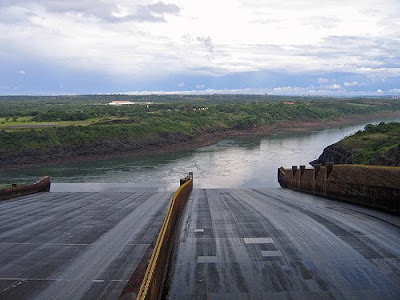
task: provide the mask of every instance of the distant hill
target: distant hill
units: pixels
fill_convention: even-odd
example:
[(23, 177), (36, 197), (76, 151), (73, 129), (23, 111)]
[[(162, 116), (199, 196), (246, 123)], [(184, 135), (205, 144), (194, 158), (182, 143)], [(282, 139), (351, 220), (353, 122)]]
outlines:
[[(165, 151), (179, 151), (206, 145), (228, 136), (264, 136), (280, 130), (302, 130), (347, 124), (368, 119), (375, 119), (385, 116), (400, 116), (400, 103), (397, 99), (387, 98), (350, 98), (336, 99), (308, 97), (279, 97), (244, 95), (181, 96), (177, 95), (173, 97), (152, 95), (147, 97), (90, 95), (88, 96), (17, 97), (0, 97), (0, 169), (25, 165), (46, 164), (84, 160), (103, 159)], [(113, 101), (127, 101), (135, 105), (107, 105)]]
[(359, 131), (353, 135), (345, 138), (340, 141), (325, 148), (323, 152), (319, 158), (310, 164), (315, 164), (319, 163), (324, 165), (328, 162), (333, 162), (337, 164), (364, 164), (373, 165), (396, 166), (400, 166), (400, 123), (385, 123), (383, 122), (375, 126), (371, 124), (366, 125), (363, 131)]

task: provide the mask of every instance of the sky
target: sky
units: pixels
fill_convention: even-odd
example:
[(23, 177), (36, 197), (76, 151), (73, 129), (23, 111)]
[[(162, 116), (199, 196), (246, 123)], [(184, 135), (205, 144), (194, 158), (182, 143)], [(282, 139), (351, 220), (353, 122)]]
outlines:
[(400, 95), (400, 0), (204, 0), (200, 1), (184, 0), (145, 1), (137, 0), (0, 0), (0, 95), (38, 95), (120, 93), (136, 94), (157, 93), (234, 93), (257, 94), (353, 96), (358, 95)]

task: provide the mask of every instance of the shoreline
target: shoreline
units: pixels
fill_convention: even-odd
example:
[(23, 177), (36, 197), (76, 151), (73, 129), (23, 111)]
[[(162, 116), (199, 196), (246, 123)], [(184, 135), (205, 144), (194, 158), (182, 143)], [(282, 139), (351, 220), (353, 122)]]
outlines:
[(140, 157), (145, 155), (161, 153), (168, 153), (191, 150), (214, 144), (220, 140), (225, 138), (244, 137), (266, 137), (279, 132), (304, 132), (316, 130), (321, 130), (343, 126), (354, 125), (367, 122), (381, 120), (384, 122), (388, 119), (400, 117), (400, 111), (395, 112), (384, 112), (368, 115), (357, 115), (349, 117), (344, 117), (331, 120), (322, 120), (315, 122), (279, 122), (273, 125), (245, 130), (230, 130), (218, 131), (214, 133), (209, 133), (196, 137), (191, 141), (181, 142), (159, 146), (150, 145), (139, 148), (132, 152), (125, 152), (114, 154), (78, 156), (74, 157), (60, 158), (48, 157), (49, 162), (25, 163), (7, 165), (0, 167), (0, 170), (7, 170), (29, 168), (49, 165), (82, 162), (109, 160), (123, 158), (129, 158)]

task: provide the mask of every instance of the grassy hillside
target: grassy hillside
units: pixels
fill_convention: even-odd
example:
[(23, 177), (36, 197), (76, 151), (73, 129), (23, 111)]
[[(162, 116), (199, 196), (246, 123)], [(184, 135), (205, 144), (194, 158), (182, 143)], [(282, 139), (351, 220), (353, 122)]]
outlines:
[(365, 126), (364, 130), (359, 132), (340, 141), (338, 144), (351, 152), (354, 162), (360, 164), (373, 164), (380, 157), (384, 157), (388, 155), (395, 155), (393, 152), (400, 146), (400, 123), (385, 123), (383, 122), (377, 125), (370, 125)]

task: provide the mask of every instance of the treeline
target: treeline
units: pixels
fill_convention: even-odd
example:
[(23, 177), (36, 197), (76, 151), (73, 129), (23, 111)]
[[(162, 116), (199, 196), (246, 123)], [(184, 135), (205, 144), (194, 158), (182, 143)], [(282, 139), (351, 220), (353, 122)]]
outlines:
[[(265, 95), (160, 95), (132, 96), (130, 95), (81, 95), (77, 96), (0, 96), (0, 117), (12, 117), (35, 116), (42, 114), (39, 118), (49, 120), (50, 115), (54, 115), (58, 112), (79, 111), (86, 114), (87, 111), (105, 115), (130, 115), (141, 111), (139, 104), (132, 107), (111, 107), (106, 104), (116, 100), (125, 100), (135, 102), (152, 102), (156, 104), (150, 106), (156, 109), (177, 109), (192, 108), (198, 106), (219, 106), (218, 111), (231, 110), (240, 110), (236, 105), (259, 104), (268, 104), (288, 102), (303, 103), (313, 102), (314, 103), (346, 103), (350, 101), (349, 99), (322, 97), (297, 97)], [(398, 99), (382, 98), (352, 98), (350, 102), (376, 105), (381, 102), (384, 105), (392, 105), (397, 103)], [(57, 115), (52, 121), (61, 116)], [(48, 116), (44, 116), (47, 112)]]
[(97, 115), (95, 112), (91, 111), (63, 111), (60, 110), (56, 111), (50, 111), (42, 113), (39, 112), (38, 114), (34, 116), (31, 120), (37, 122), (59, 121), (80, 121), (85, 120), (96, 117)]
[[(122, 143), (139, 142), (145, 144), (151, 141), (174, 139), (191, 140), (203, 134), (228, 130), (246, 130), (267, 127), (278, 123), (293, 122), (317, 122), (355, 115), (362, 115), (387, 111), (400, 111), (400, 102), (392, 99), (332, 99), (328, 101), (319, 99), (302, 97), (265, 100), (267, 96), (231, 96), (215, 95), (219, 100), (214, 102), (214, 97), (198, 97), (194, 100), (173, 102), (170, 98), (162, 98), (164, 102), (156, 101), (151, 105), (137, 105), (113, 106), (98, 104), (100, 100), (105, 101), (102, 97), (94, 99), (84, 96), (79, 101), (74, 98), (51, 98), (27, 99), (23, 98), (11, 101), (0, 99), (0, 113), (3, 117), (14, 113), (18, 116), (32, 116), (32, 122), (78, 121), (92, 119), (86, 126), (75, 125), (63, 127), (19, 129), (4, 128), (0, 133), (0, 151), (6, 152), (14, 150), (46, 148), (54, 145), (58, 146), (85, 143), (117, 141)], [(144, 97), (140, 99), (144, 101), (155, 100)], [(5, 107), (3, 103), (9, 103), (11, 107)], [(36, 106), (28, 101), (35, 101)]]

